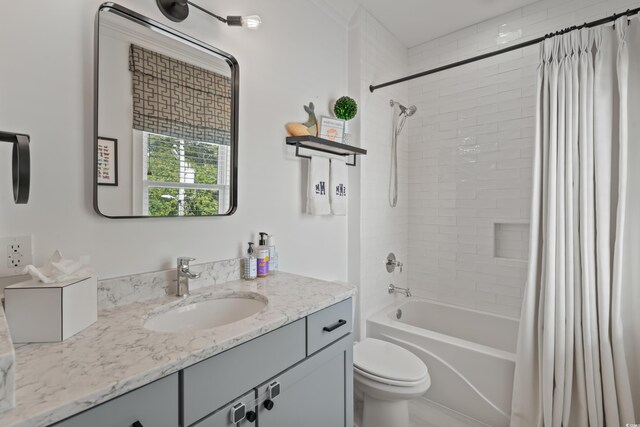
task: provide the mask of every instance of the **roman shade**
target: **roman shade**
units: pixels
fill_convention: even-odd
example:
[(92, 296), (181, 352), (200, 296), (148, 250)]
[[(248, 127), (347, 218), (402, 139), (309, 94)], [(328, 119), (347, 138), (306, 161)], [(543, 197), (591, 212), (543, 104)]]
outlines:
[(133, 111), (133, 128), (139, 130), (192, 141), (207, 142), (230, 146), (231, 112), (231, 78), (150, 50), (131, 44), (129, 59), (129, 69), (132, 73)]

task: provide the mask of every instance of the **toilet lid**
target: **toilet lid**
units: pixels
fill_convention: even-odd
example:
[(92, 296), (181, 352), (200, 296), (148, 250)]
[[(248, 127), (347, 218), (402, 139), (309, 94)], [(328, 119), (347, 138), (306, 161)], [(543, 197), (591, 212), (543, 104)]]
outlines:
[(360, 370), (380, 378), (403, 382), (417, 382), (422, 380), (429, 374), (426, 366), (421, 359), (409, 351), (397, 345), (381, 340), (371, 338), (367, 338), (354, 346), (354, 366)]

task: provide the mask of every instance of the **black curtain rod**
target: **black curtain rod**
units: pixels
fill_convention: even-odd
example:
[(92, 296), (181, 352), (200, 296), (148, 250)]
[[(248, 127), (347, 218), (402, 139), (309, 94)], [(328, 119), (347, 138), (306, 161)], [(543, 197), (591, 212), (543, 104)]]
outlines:
[(623, 16), (631, 16), (640, 12), (640, 8), (629, 9), (625, 12), (617, 14), (590, 22), (586, 22), (582, 25), (569, 27), (544, 36), (514, 45), (505, 48), (480, 55), (460, 61), (442, 66), (394, 80), (376, 85), (369, 85), (370, 92), (373, 92), (378, 89), (404, 82), (450, 69), (516, 50), (536, 44), (541, 42), (548, 38), (584, 28), (590, 28), (612, 22)]

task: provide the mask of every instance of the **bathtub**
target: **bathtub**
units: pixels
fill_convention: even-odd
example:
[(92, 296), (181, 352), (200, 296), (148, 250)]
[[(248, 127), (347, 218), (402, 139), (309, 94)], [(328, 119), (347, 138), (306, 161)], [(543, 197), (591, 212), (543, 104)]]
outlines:
[(518, 323), (516, 319), (453, 306), (418, 298), (412, 297), (384, 309), (367, 320), (367, 336), (391, 342), (411, 351), (423, 360), (428, 368), (432, 383), (424, 398), (436, 404), (492, 427), (500, 427), (509, 425)]

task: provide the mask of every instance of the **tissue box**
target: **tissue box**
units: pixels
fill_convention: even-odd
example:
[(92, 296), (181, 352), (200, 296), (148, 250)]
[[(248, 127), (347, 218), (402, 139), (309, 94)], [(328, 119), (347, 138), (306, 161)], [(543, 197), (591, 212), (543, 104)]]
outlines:
[(96, 276), (56, 283), (47, 284), (34, 280), (7, 286), (4, 291), (5, 299), (5, 312), (13, 343), (55, 342), (62, 341), (70, 337), (97, 321), (97, 281)]

